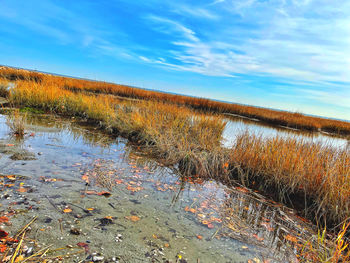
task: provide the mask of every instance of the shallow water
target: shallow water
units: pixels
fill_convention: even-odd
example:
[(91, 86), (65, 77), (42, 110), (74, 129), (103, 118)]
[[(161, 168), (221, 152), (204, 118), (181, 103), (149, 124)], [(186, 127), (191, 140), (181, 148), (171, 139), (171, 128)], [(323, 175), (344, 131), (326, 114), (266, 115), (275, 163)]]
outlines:
[(311, 132), (293, 129), (285, 127), (280, 126), (274, 127), (267, 125), (257, 120), (255, 121), (247, 119), (239, 118), (232, 118), (226, 119), (227, 123), (225, 129), (223, 133), (223, 145), (226, 147), (232, 147), (235, 142), (235, 137), (236, 135), (247, 131), (252, 134), (255, 134), (264, 138), (272, 138), (278, 136), (285, 138), (296, 138), (305, 142), (310, 142), (319, 143), (331, 146), (335, 148), (342, 148), (350, 147), (350, 143), (349, 139), (332, 136), (331, 134), (327, 134), (323, 132)]
[[(229, 188), (213, 181), (206, 181), (196, 178), (180, 178), (176, 172), (138, 154), (137, 148), (130, 146), (124, 138), (113, 138), (90, 127), (71, 120), (65, 120), (57, 117), (42, 115), (28, 117), (27, 134), (23, 140), (17, 140), (9, 136), (9, 130), (6, 124), (6, 116), (0, 115), (0, 166), (2, 174), (13, 174), (23, 176), (27, 179), (16, 180), (13, 186), (2, 186), (1, 199), (1, 216), (8, 216), (12, 224), (4, 226), (6, 231), (14, 233), (28, 222), (34, 215), (39, 217), (32, 226), (30, 237), (38, 242), (34, 249), (50, 245), (55, 248), (85, 244), (86, 251), (68, 258), (63, 262), (81, 262), (94, 253), (100, 253), (107, 262), (112, 262), (113, 257), (120, 258), (119, 262), (289, 262), (295, 260), (296, 249), (299, 242), (303, 242), (312, 231), (312, 225), (297, 217), (293, 211), (263, 197), (242, 187)], [(12, 160), (10, 155), (22, 148), (36, 155), (36, 160)]]

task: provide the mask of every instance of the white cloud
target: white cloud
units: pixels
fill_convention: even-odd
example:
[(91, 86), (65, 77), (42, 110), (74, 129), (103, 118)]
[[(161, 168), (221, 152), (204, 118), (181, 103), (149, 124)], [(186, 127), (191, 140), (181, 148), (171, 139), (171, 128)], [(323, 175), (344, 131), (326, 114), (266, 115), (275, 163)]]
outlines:
[(176, 21), (166, 18), (158, 16), (153, 15), (149, 15), (144, 18), (153, 23), (153, 29), (168, 35), (177, 34), (177, 37), (182, 37), (188, 40), (197, 42), (198, 38), (195, 36), (195, 32), (193, 31), (189, 28)]

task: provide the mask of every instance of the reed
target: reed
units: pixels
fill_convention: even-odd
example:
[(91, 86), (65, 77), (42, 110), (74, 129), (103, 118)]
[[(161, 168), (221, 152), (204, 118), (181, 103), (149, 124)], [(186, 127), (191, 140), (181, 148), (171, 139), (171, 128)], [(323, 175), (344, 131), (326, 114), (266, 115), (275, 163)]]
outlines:
[(231, 103), (220, 102), (207, 99), (172, 94), (148, 90), (122, 85), (104, 82), (70, 78), (40, 73), (26, 70), (22, 70), (6, 67), (0, 68), (0, 78), (13, 81), (20, 80), (27, 80), (39, 82), (51, 82), (70, 91), (81, 92), (88, 92), (100, 94), (111, 94), (117, 96), (139, 99), (165, 102), (172, 104), (183, 105), (195, 109), (208, 112), (227, 113), (236, 114), (261, 120), (274, 125), (281, 125), (301, 129), (316, 131), (321, 130), (342, 135), (350, 135), (350, 123), (345, 121), (334, 120), (309, 116), (299, 113), (288, 112)]
[(313, 210), (318, 218), (325, 218), (331, 222), (340, 222), (348, 218), (350, 214), (350, 152), (349, 148), (343, 149), (336, 149), (326, 144), (306, 142), (299, 138), (286, 139), (278, 136), (273, 138), (266, 139), (256, 135), (247, 133), (243, 133), (237, 136), (236, 143), (230, 151), (230, 168), (243, 171), (243, 173), (238, 173), (240, 179), (243, 183), (248, 184), (252, 181), (258, 181), (266, 189), (272, 186), (277, 189), (281, 201), (288, 202), (287, 198), (294, 195), (305, 196), (309, 200), (304, 200), (305, 202), (312, 201), (301, 205), (307, 205), (306, 209)]
[(336, 235), (329, 235), (326, 228), (318, 231), (317, 235), (311, 239), (306, 242), (300, 251), (300, 253), (298, 256), (299, 262), (312, 263), (310, 262), (331, 263), (336, 263), (349, 262), (350, 260), (349, 240), (346, 236), (350, 223), (344, 223), (339, 231)]

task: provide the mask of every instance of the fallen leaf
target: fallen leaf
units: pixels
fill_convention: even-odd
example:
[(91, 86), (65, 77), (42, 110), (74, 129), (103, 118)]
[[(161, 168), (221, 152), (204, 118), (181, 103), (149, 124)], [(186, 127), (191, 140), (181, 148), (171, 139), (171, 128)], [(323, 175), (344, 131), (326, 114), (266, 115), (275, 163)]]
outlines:
[(5, 244), (0, 244), (0, 253), (2, 253), (6, 251), (7, 247)]
[(12, 181), (16, 180), (16, 175), (7, 175), (6, 178), (10, 180), (14, 180)]
[(140, 217), (133, 215), (129, 216), (126, 216), (125, 218), (133, 222), (136, 222), (140, 220)]
[(200, 241), (201, 240), (204, 238), (200, 235), (197, 235), (197, 237)]
[(123, 180), (119, 179), (117, 179), (115, 180), (116, 184), (122, 184), (123, 182)]
[(296, 241), (298, 241), (296, 237), (288, 234), (289, 235), (285, 235), (284, 238), (289, 241), (296, 243), (298, 242)]
[(210, 223), (206, 226), (210, 229), (214, 228), (214, 225)]
[(63, 210), (64, 213), (68, 213), (72, 212), (72, 209), (68, 208), (67, 208)]
[(97, 193), (98, 195), (106, 197), (110, 197), (112, 194), (111, 193), (106, 191), (102, 191), (102, 192)]
[(16, 190), (19, 192), (23, 192), (21, 193), (27, 192), (27, 188), (21, 187)]
[(78, 244), (77, 242), (77, 246), (84, 248), (85, 252), (87, 253), (89, 250), (89, 245), (88, 244), (83, 242), (79, 242)]
[(82, 177), (82, 181), (83, 180), (87, 183), (89, 183), (89, 177), (87, 175), (83, 175)]
[(257, 236), (259, 235), (253, 234), (253, 237), (257, 239), (259, 241), (263, 241), (264, 239), (264, 238)]
[(9, 218), (5, 216), (1, 216), (3, 217), (0, 217), (0, 223), (7, 223), (9, 220)]
[(190, 207), (189, 212), (194, 213), (196, 213), (196, 209), (192, 208), (191, 209)]
[(6, 238), (8, 235), (8, 233), (3, 230), (0, 229), (0, 239)]

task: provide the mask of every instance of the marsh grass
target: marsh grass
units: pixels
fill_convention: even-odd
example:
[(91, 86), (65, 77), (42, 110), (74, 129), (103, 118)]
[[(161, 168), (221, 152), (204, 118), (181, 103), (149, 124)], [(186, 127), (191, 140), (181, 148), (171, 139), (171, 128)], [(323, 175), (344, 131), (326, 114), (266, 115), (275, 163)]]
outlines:
[(0, 79), (0, 97), (7, 97), (9, 93), (9, 88), (8, 90), (9, 85), (9, 82), (6, 80)]
[(0, 78), (7, 80), (14, 81), (20, 80), (33, 81), (39, 83), (52, 83), (67, 90), (77, 92), (89, 92), (97, 94), (110, 94), (118, 96), (136, 99), (149, 100), (161, 102), (165, 102), (171, 104), (181, 105), (202, 111), (209, 112), (238, 114), (244, 116), (261, 120), (274, 125), (280, 125), (295, 128), (314, 131), (322, 130), (328, 132), (344, 135), (350, 135), (350, 123), (345, 121), (335, 120), (309, 116), (296, 112), (290, 112), (250, 106), (238, 104), (220, 102), (207, 99), (178, 95), (143, 89), (122, 85), (98, 81), (94, 81), (57, 76), (26, 70), (15, 69), (3, 66), (0, 70)]
[(26, 120), (26, 114), (21, 114), (18, 109), (16, 109), (9, 114), (6, 122), (10, 130), (11, 134), (17, 137), (18, 138), (23, 138), (24, 134), (25, 136)]
[(236, 172), (239, 178), (244, 184), (249, 185), (251, 181), (256, 181), (262, 189), (267, 189), (272, 186), (276, 190), (280, 200), (286, 203), (291, 196), (305, 197), (297, 200), (305, 210), (310, 209), (317, 218), (318, 222), (321, 218), (326, 219), (330, 222), (338, 222), (347, 218), (350, 214), (350, 151), (348, 148), (342, 149), (337, 149), (325, 144), (304, 141), (299, 138), (284, 138), (280, 137), (266, 138), (245, 132), (237, 136), (236, 143), (230, 151), (230, 166), (238, 171), (244, 171), (240, 173)]
[(311, 263), (311, 262), (330, 263), (334, 263), (349, 262), (350, 260), (349, 240), (346, 236), (350, 223), (344, 223), (341, 228), (337, 235), (331, 236), (327, 233), (326, 226), (323, 230), (319, 230), (317, 235), (313, 238), (307, 241), (302, 248), (298, 257), (300, 262)]
[(155, 155), (169, 165), (175, 165), (189, 156), (198, 171), (215, 172), (215, 167), (220, 165), (212, 166), (209, 156), (218, 151), (221, 141), (225, 123), (222, 119), (214, 115), (201, 114), (187, 108), (154, 101), (142, 101), (136, 102), (122, 101), (110, 95), (98, 94), (85, 94), (75, 93), (62, 88), (54, 83), (45, 82), (45, 84), (31, 81), (16, 81), (16, 89), (12, 89), (8, 99), (16, 106), (37, 108), (63, 115), (81, 117), (100, 126), (110, 132), (120, 134), (141, 145), (151, 154)]

